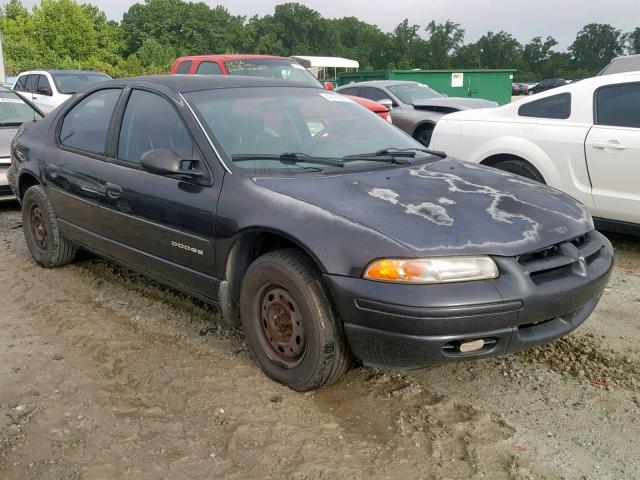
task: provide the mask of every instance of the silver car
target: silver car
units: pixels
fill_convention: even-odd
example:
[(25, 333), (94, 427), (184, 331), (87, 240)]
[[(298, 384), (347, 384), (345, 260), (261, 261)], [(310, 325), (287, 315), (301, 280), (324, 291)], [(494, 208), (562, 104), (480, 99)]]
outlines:
[(410, 81), (380, 80), (355, 83), (336, 88), (336, 92), (346, 95), (352, 95), (367, 98), (387, 106), (391, 111), (392, 123), (413, 137), (425, 146), (429, 145), (433, 130), (438, 120), (446, 114), (462, 110), (497, 107), (497, 102), (482, 99), (459, 97), (448, 97), (421, 83)]
[(7, 175), (10, 164), (11, 154), (11, 143), (20, 126), (27, 121), (40, 120), (43, 116), (39, 109), (9, 89), (0, 85), (0, 200), (13, 199), (14, 195), (9, 186)]

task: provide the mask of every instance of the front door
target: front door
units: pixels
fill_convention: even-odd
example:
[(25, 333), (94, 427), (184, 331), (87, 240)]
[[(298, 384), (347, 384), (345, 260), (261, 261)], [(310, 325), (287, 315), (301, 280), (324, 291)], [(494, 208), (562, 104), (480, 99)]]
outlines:
[(595, 124), (587, 136), (585, 147), (594, 201), (599, 217), (640, 224), (640, 82), (607, 86), (599, 89), (596, 93)]
[[(100, 202), (100, 212), (111, 255), (149, 273), (154, 274), (191, 291), (213, 299), (217, 298), (217, 281), (215, 277), (214, 217), (222, 179), (215, 179), (203, 160), (201, 152), (172, 101), (157, 93), (145, 90), (133, 89), (122, 116), (117, 150), (112, 152), (111, 167)], [(181, 159), (195, 161), (200, 165), (204, 177), (195, 180), (188, 180), (152, 173), (141, 168), (141, 158), (146, 152), (159, 149), (170, 150), (179, 155)]]

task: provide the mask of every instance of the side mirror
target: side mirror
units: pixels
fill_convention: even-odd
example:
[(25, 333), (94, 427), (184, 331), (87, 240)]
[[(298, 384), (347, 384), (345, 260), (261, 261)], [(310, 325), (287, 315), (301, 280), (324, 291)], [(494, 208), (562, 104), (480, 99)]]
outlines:
[[(181, 159), (175, 152), (164, 149), (156, 149), (145, 152), (141, 158), (141, 164), (144, 169), (152, 173), (169, 176), (173, 175), (186, 178), (195, 178), (202, 177), (202, 172), (195, 170), (183, 169), (183, 163), (190, 162)], [(198, 161), (190, 161), (192, 164)]]
[(386, 98), (378, 101), (376, 102), (384, 106), (390, 110), (393, 108), (393, 101), (390, 99)]
[(324, 87), (326, 90), (333, 91), (334, 89), (334, 85), (330, 82), (324, 82)]

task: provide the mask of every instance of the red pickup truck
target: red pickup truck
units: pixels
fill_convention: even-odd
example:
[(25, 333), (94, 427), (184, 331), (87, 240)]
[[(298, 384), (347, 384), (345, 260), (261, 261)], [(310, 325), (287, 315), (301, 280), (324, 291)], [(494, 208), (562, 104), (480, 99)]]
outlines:
[[(171, 70), (172, 74), (232, 75), (259, 76), (291, 80), (310, 84), (322, 88), (320, 82), (303, 66), (293, 59), (284, 57), (261, 55), (229, 54), (204, 55), (181, 57), (174, 62)], [(376, 114), (387, 121), (391, 121), (389, 109), (383, 105), (365, 98), (353, 96), (348, 96), (353, 100)]]

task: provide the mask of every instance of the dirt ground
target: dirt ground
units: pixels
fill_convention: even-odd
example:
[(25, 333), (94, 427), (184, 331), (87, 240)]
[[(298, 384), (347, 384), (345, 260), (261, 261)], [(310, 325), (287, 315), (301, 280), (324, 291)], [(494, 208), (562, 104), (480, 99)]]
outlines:
[(355, 369), (339, 384), (301, 395), (267, 379), (252, 361), (240, 332), (224, 328), (215, 310), (88, 254), (67, 267), (46, 271), (33, 263), (24, 244), (17, 204), (0, 204), (0, 228), (2, 301), (0, 311), (0, 479), (295, 479), (639, 479), (640, 475), (640, 238), (612, 236), (618, 258), (615, 273), (595, 314), (578, 331), (564, 339), (519, 355), (408, 372)]

